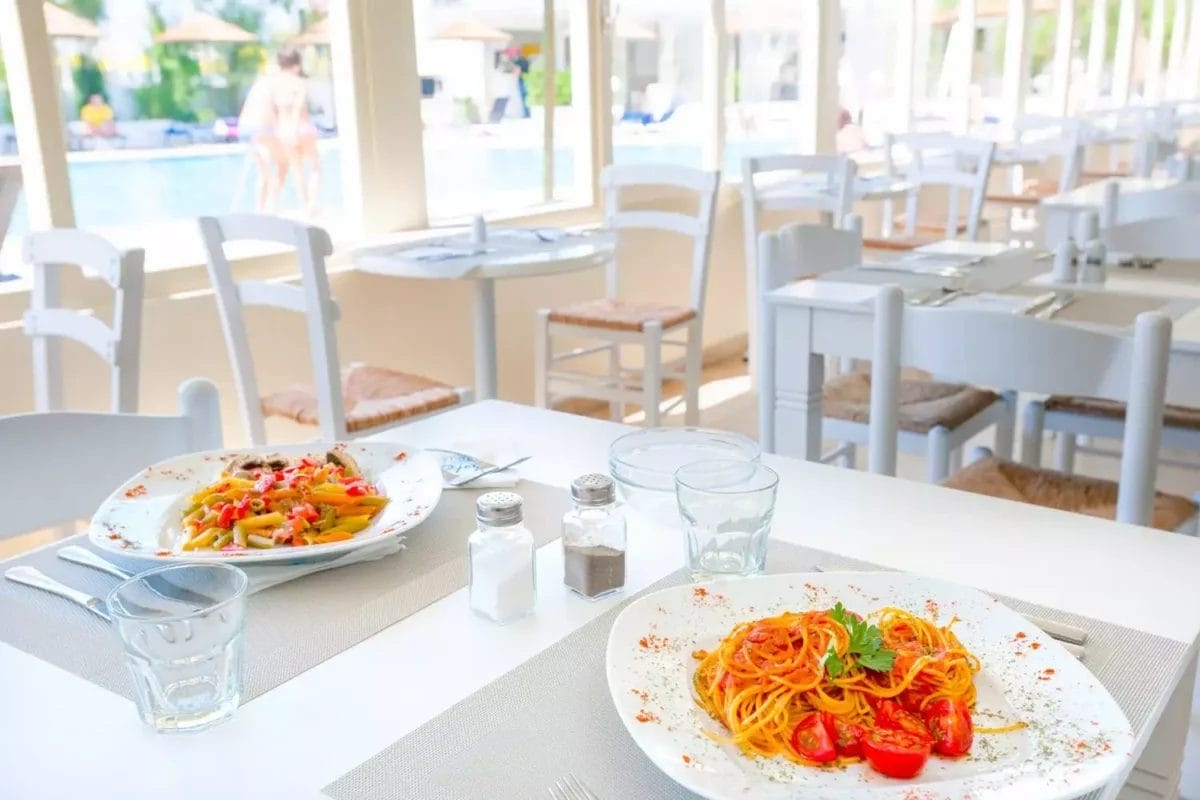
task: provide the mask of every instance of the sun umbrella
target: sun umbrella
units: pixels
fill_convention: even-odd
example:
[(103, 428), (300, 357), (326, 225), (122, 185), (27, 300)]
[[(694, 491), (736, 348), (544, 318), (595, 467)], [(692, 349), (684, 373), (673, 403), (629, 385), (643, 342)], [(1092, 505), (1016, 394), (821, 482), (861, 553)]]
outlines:
[(325, 18), (311, 25), (306, 29), (295, 37), (289, 40), (288, 44), (294, 46), (317, 45), (330, 45), (330, 36), (328, 28), (328, 19)]
[(48, 36), (52, 38), (100, 39), (100, 29), (90, 20), (75, 14), (49, 2), (43, 4), (45, 23)]
[(616, 38), (626, 40), (651, 41), (658, 38), (655, 30), (618, 15), (615, 22), (613, 32)]
[(434, 33), (432, 38), (442, 40), (457, 40), (501, 43), (510, 41), (514, 36), (506, 32), (487, 25), (473, 18), (464, 17), (450, 23)]
[(259, 41), (255, 35), (234, 24), (209, 14), (197, 13), (177, 25), (168, 28), (156, 36), (156, 41), (162, 43), (250, 43)]

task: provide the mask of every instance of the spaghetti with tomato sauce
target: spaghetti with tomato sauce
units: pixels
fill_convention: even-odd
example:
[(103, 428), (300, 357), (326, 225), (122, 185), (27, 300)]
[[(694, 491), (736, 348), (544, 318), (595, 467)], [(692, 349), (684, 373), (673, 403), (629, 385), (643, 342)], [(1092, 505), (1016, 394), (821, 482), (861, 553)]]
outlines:
[(714, 650), (693, 653), (699, 664), (692, 679), (698, 704), (729, 731), (729, 740), (749, 756), (782, 757), (803, 765), (830, 765), (865, 760), (877, 771), (897, 779), (918, 775), (931, 754), (954, 758), (968, 754), (973, 740), (974, 677), (980, 670), (979, 660), (962, 645), (949, 626), (941, 626), (898, 608), (882, 608), (865, 619), (838, 604), (834, 609), (787, 613), (737, 625)]

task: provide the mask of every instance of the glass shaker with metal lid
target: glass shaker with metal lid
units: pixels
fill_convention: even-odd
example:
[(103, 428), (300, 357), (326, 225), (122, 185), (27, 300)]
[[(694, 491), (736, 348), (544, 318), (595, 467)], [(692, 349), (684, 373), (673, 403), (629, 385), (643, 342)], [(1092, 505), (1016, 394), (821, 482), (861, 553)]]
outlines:
[(512, 492), (498, 491), (480, 495), (476, 505), (477, 530), (469, 536), (469, 597), (472, 610), (498, 623), (505, 623), (533, 612), (536, 598), (535, 545), (533, 535), (524, 525), (522, 497)]
[(592, 599), (600, 597), (623, 588), (625, 581), (625, 562), (627, 539), (626, 519), (616, 501), (614, 482), (608, 475), (593, 473), (580, 476), (571, 483), (571, 493), (575, 507), (563, 517), (562, 541), (564, 550), (564, 583), (575, 592)]

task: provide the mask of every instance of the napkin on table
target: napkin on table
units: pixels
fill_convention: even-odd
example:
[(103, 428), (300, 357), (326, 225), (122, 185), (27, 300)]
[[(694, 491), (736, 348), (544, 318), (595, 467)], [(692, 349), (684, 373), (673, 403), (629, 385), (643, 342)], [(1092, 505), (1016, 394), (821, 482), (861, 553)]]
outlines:
[(470, 476), (496, 465), (508, 463), (520, 457), (508, 441), (449, 441), (442, 450), (426, 448), (428, 452), (441, 461), (445, 488), (479, 489), (488, 488), (510, 488), (517, 485), (520, 479), (516, 467), (484, 476), (461, 487), (450, 487), (450, 481)]
[(249, 579), (248, 590), (250, 594), (305, 576), (330, 569), (334, 569), (358, 563), (377, 560), (398, 553), (403, 547), (404, 536), (389, 536), (378, 542), (328, 560), (317, 562), (305, 562), (289, 564), (239, 565)]

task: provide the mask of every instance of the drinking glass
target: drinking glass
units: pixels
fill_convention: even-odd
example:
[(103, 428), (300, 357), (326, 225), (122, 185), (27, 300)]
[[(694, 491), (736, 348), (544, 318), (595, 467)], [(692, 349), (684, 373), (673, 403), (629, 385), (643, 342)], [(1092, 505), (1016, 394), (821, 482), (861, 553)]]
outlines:
[(761, 573), (765, 565), (767, 542), (774, 509), (778, 479), (774, 471), (758, 463), (739, 460), (704, 460), (683, 466), (675, 472), (676, 495), (687, 547), (687, 565), (695, 581), (722, 575), (744, 576)]
[(135, 686), (135, 700), (143, 721), (160, 732), (200, 730), (228, 718), (238, 706), (241, 694), (243, 635), (247, 576), (235, 567), (214, 563), (165, 566), (138, 574), (117, 586), (107, 598), (107, 606)]

